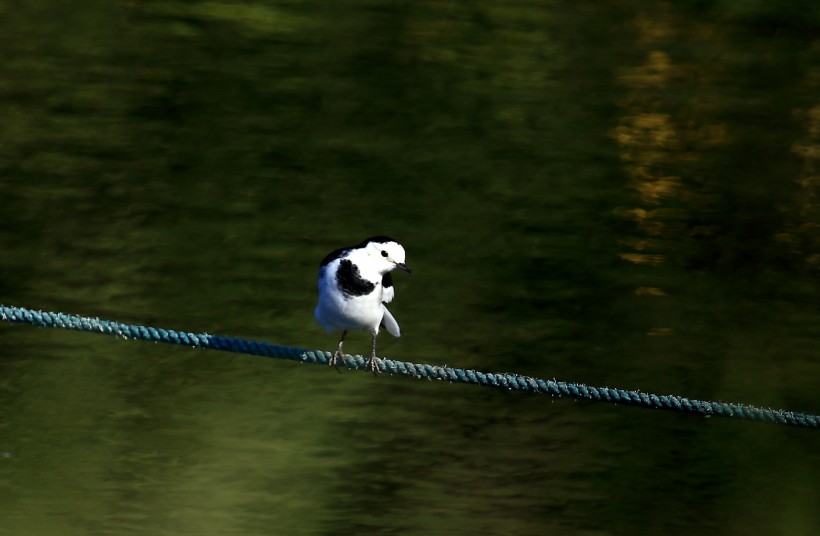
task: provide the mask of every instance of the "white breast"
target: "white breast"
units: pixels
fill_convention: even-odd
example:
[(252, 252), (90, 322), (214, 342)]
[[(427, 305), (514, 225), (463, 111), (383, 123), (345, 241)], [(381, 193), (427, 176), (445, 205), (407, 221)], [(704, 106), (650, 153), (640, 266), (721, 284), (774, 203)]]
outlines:
[[(340, 289), (336, 280), (336, 272), (340, 262), (338, 258), (320, 269), (318, 281), (319, 301), (314, 314), (317, 322), (327, 331), (355, 329), (360, 329), (370, 332), (378, 332), (384, 313), (382, 302), (382, 289), (380, 275), (378, 281), (373, 282), (376, 287), (373, 292), (362, 296), (346, 296)], [(362, 274), (364, 278), (370, 280), (367, 274)]]

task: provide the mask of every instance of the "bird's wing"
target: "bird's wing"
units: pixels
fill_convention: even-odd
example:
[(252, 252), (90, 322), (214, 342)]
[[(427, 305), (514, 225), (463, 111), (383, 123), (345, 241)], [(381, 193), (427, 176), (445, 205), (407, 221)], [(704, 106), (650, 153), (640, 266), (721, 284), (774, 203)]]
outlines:
[(390, 334), (396, 337), (400, 337), (400, 329), (398, 324), (396, 320), (386, 307), (384, 305), (382, 306), (383, 312), (383, 317), (381, 323)]
[(386, 303), (390, 303), (393, 299), (395, 294), (395, 290), (393, 286), (392, 278), (389, 272), (383, 275), (382, 284), (383, 291), (382, 294), (382, 302), (386, 304)]

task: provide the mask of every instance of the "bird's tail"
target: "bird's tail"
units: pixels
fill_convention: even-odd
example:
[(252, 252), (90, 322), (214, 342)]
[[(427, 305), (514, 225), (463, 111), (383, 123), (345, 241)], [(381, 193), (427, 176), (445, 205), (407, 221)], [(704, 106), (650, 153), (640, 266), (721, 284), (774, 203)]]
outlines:
[(396, 320), (386, 307), (383, 304), (383, 316), (381, 324), (390, 334), (396, 337), (400, 337), (400, 329), (398, 324)]

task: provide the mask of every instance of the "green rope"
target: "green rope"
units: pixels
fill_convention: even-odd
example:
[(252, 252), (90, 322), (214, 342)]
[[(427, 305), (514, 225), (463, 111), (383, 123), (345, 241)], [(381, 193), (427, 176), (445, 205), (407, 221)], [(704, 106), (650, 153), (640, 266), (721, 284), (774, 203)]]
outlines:
[[(658, 395), (636, 391), (548, 380), (503, 373), (483, 373), (479, 371), (390, 360), (382, 358), (378, 365), (381, 372), (444, 381), (547, 394), (554, 396), (606, 402), (709, 416), (727, 417), (816, 429), (820, 428), (820, 416), (781, 410), (762, 408), (741, 404), (703, 401), (668, 395)], [(100, 333), (119, 337), (255, 355), (326, 365), (332, 353), (320, 350), (309, 350), (235, 338), (216, 336), (204, 333), (199, 334), (123, 323), (60, 313), (35, 311), (23, 308), (0, 305), (0, 319), (13, 323)], [(344, 355), (341, 365), (349, 368), (364, 370), (365, 357), (358, 355)]]

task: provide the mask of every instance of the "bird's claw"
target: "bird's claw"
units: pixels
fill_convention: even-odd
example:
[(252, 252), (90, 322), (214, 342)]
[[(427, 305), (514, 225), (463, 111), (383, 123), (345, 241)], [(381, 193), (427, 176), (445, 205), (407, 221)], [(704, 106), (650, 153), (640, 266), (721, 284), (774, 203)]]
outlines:
[(381, 372), (378, 366), (380, 360), (378, 357), (372, 356), (365, 361), (365, 367), (364, 365), (365, 370), (369, 370), (373, 372), (374, 376), (377, 376)]
[(341, 373), (339, 365), (339, 360), (345, 361), (344, 360), (343, 356), (340, 350), (337, 350), (331, 357), (328, 361), (328, 365), (334, 367), (337, 372)]

